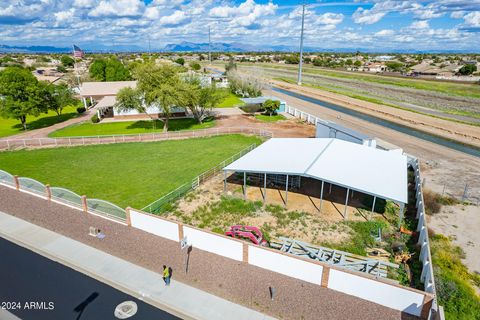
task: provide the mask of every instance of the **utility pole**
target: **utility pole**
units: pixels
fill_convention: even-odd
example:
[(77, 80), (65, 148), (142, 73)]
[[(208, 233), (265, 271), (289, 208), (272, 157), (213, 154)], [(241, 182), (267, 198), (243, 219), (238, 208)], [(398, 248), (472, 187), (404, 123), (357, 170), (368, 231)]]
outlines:
[(211, 49), (211, 28), (209, 25), (209, 31), (208, 35), (209, 43), (209, 62), (210, 66), (212, 64)]
[(302, 84), (302, 75), (303, 55), (303, 46), (304, 28), (304, 24), (305, 10), (306, 4), (307, 3), (303, 2), (302, 7), (302, 21), (301, 30), (300, 49), (299, 69), (298, 72), (298, 79), (297, 84), (300, 85)]

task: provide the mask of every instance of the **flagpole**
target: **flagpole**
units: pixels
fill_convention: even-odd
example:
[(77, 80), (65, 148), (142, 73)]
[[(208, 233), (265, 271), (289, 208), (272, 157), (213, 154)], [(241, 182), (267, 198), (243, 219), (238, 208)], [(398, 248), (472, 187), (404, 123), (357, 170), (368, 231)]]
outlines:
[(77, 71), (76, 62), (75, 51), (75, 47), (76, 46), (72, 45), (73, 52), (74, 66), (74, 70), (75, 76), (77, 79), (77, 83), (79, 90), (80, 88), (80, 78)]

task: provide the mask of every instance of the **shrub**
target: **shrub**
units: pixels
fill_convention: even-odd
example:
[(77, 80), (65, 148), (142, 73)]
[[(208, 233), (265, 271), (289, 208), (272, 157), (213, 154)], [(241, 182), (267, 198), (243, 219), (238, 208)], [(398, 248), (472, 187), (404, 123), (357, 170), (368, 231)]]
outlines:
[(263, 109), (262, 105), (258, 104), (246, 104), (248, 105), (241, 106), (240, 109), (247, 113), (254, 113), (263, 111)]
[(86, 108), (82, 106), (83, 107), (77, 107), (77, 109), (76, 109), (79, 114), (84, 113), (86, 110)]
[(440, 200), (441, 196), (439, 194), (429, 190), (424, 189), (423, 192), (423, 198), (424, 202), (425, 210), (427, 214), (434, 214), (440, 212), (441, 208), (442, 208), (442, 204)]
[(93, 123), (97, 123), (101, 121), (100, 120), (97, 115), (98, 114), (94, 114), (91, 118), (91, 122)]

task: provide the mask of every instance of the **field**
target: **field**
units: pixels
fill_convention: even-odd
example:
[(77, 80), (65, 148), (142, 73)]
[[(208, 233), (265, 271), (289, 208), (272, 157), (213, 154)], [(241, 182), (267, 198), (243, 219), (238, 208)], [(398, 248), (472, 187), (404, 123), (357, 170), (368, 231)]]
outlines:
[[(28, 130), (38, 129), (50, 126), (57, 123), (65, 121), (74, 117), (78, 115), (76, 108), (72, 107), (68, 107), (63, 110), (63, 112), (59, 117), (54, 111), (50, 111), (46, 114), (42, 114), (37, 117), (27, 116), (27, 126)], [(13, 119), (5, 119), (0, 117), (0, 137), (4, 137), (20, 133), (24, 130), (19, 120)]]
[[(158, 132), (163, 132), (163, 122), (158, 120), (155, 123), (155, 130), (153, 127), (153, 121), (129, 121), (121, 122), (99, 123), (84, 122), (72, 125), (54, 132), (49, 135), (51, 137), (87, 136), (89, 136), (123, 134), (136, 134)], [(173, 119), (169, 121), (169, 131), (190, 130), (194, 130), (210, 128), (215, 125), (215, 121), (210, 118), (200, 124), (194, 119)]]
[(262, 114), (258, 114), (254, 116), (256, 119), (261, 121), (264, 122), (275, 122), (283, 120), (286, 120), (286, 118), (282, 115), (279, 114), (270, 116), (268, 115)]
[[(348, 96), (362, 100), (420, 113), (435, 117), (468, 124), (480, 125), (480, 86), (476, 84), (466, 84), (417, 79), (405, 77), (401, 78), (362, 73), (358, 73), (323, 69), (307, 65), (304, 69), (303, 76), (303, 84), (327, 91)], [(297, 72), (297, 66), (272, 64), (238, 64), (239, 71), (259, 73), (268, 78), (292, 82), (296, 82)]]
[(84, 194), (91, 198), (98, 198), (112, 202), (122, 207), (130, 206), (140, 209), (167, 193), (232, 155), (252, 144), (261, 142), (260, 138), (238, 135), (144, 143), (133, 143), (89, 146), (81, 147), (27, 150), (0, 153), (0, 168), (16, 175), (33, 178), (43, 183), (55, 186), (67, 188), (81, 195)]
[(226, 91), (227, 96), (226, 97), (217, 107), (220, 108), (230, 108), (232, 107), (244, 105), (244, 102), (238, 97), (229, 91)]

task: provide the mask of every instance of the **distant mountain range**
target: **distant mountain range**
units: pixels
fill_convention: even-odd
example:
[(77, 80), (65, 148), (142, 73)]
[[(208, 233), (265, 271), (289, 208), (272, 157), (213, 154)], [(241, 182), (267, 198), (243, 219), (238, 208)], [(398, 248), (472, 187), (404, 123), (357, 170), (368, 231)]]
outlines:
[[(276, 52), (298, 52), (298, 44), (288, 45), (254, 45), (239, 43), (219, 43), (211, 43), (211, 48), (212, 52), (263, 52), (267, 51)], [(309, 47), (307, 46), (303, 48), (305, 52), (355, 52), (357, 51), (369, 53), (471, 53), (470, 51), (464, 50), (419, 50), (397, 49), (386, 49), (382, 50), (367, 48), (339, 48), (329, 49), (317, 47)], [(7, 53), (68, 53), (72, 51), (72, 48), (47, 46), (13, 46), (0, 44), (0, 52)], [(133, 45), (122, 45), (106, 46), (97, 44), (79, 46), (88, 53), (129, 52), (146, 52), (149, 50), (139, 46)], [(162, 48), (152, 49), (153, 52), (208, 52), (209, 44), (205, 43), (181, 42), (176, 44), (168, 44)]]

